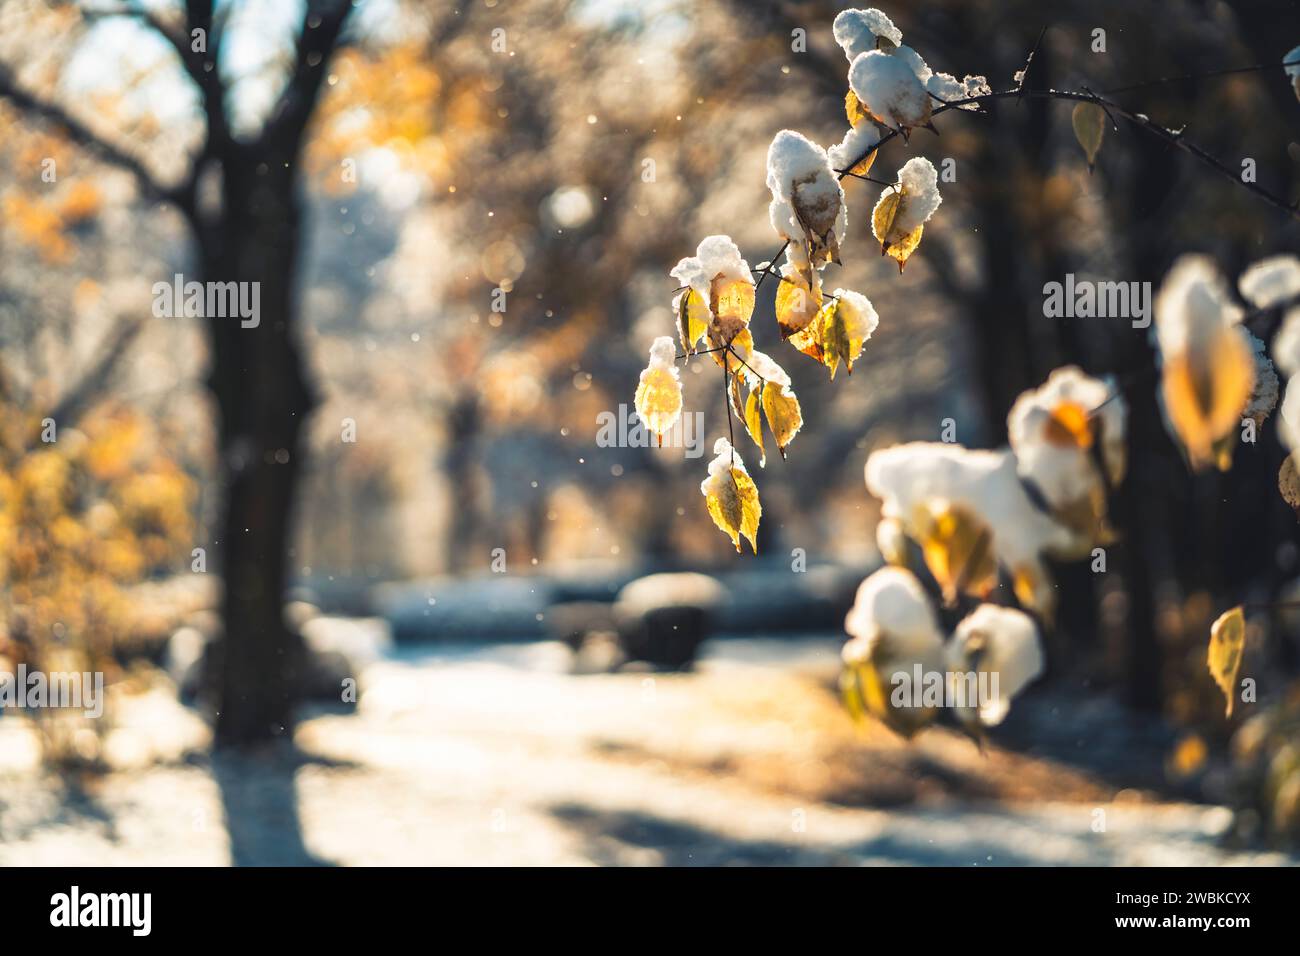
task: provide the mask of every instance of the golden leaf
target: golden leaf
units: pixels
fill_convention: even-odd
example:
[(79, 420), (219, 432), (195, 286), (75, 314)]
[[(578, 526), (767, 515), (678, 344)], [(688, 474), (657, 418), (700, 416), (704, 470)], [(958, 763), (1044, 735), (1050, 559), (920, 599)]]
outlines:
[(645, 426), (656, 434), (660, 445), (662, 445), (662, 435), (676, 423), (682, 409), (682, 388), (674, 369), (650, 367), (643, 371), (635, 395), (635, 411)]
[(709, 481), (705, 504), (716, 526), (730, 536), (737, 552), (741, 552), (740, 539), (742, 535), (750, 542), (752, 550), (757, 553), (756, 536), (761, 514), (761, 507), (756, 486), (751, 478), (743, 469), (731, 467), (726, 476), (718, 475), (716, 481)]
[(799, 351), (811, 357), (820, 363), (825, 363), (824, 349), (822, 339), (825, 328), (824, 314), (826, 310), (834, 307), (834, 303), (828, 303), (804, 328), (792, 334), (787, 341)]
[(992, 548), (992, 532), (984, 523), (960, 506), (941, 501), (932, 507), (919, 509), (914, 524), (918, 532), (917, 536), (926, 565), (942, 589), (947, 603), (954, 604), (959, 594), (970, 594), (984, 598), (997, 585), (997, 564)]
[(745, 404), (743, 418), (748, 433), (760, 450), (760, 467), (765, 466), (765, 448), (762, 434), (761, 417), (761, 393), (764, 388), (760, 385), (751, 389)]
[(687, 288), (680, 295), (677, 302), (678, 329), (684, 352), (693, 353), (696, 345), (705, 334), (709, 324), (710, 314), (707, 306), (700, 294), (691, 288)]
[[(710, 353), (715, 362), (721, 366), (725, 363), (730, 374), (738, 375), (743, 367), (741, 360), (749, 357), (753, 351), (753, 339), (751, 331), (747, 328), (742, 328), (729, 338), (723, 337), (718, 326), (710, 326), (707, 336), (711, 351)], [(730, 351), (726, 348), (730, 345)]]
[(1098, 104), (1082, 102), (1076, 105), (1072, 113), (1072, 125), (1076, 138), (1086, 155), (1089, 172), (1093, 170), (1096, 158), (1103, 140), (1106, 118), (1105, 112)]
[(823, 310), (822, 322), (823, 326), (822, 343), (824, 364), (829, 368), (832, 381), (841, 362), (843, 362), (850, 373), (854, 356), (846, 323), (838, 299)]
[(710, 307), (716, 323), (725, 331), (741, 328), (748, 325), (755, 306), (755, 287), (752, 283), (742, 279), (727, 280), (715, 279), (711, 287), (712, 300)]
[(1092, 446), (1094, 438), (1089, 410), (1076, 402), (1064, 401), (1052, 408), (1045, 430), (1044, 438), (1051, 444), (1061, 448), (1086, 450)]
[(793, 391), (787, 386), (779, 386), (775, 383), (768, 383), (762, 390), (762, 403), (768, 426), (776, 441), (781, 455), (785, 458), (785, 449), (798, 432), (803, 423), (800, 405)]
[(782, 338), (787, 338), (807, 327), (818, 313), (822, 304), (821, 278), (812, 272), (812, 282), (801, 273), (783, 276), (778, 288), (775, 306), (777, 319)]
[(1245, 636), (1244, 608), (1237, 606), (1222, 614), (1212, 625), (1207, 660), (1209, 670), (1216, 683), (1225, 695), (1226, 703), (1226, 716), (1231, 716), (1235, 701), (1236, 681), (1242, 660)]
[(906, 188), (899, 186), (891, 187), (892, 191), (884, 193), (873, 211), (872, 226), (875, 237), (880, 241), (882, 256), (888, 256), (898, 261), (900, 274), (903, 270), (907, 260), (915, 251), (921, 240), (923, 232), (923, 224), (917, 226), (909, 232), (902, 233), (895, 229), (896, 220), (906, 201)]
[(861, 122), (870, 120), (870, 115), (861, 103), (854, 91), (850, 89), (847, 93), (845, 99), (845, 111), (848, 122), (851, 127), (855, 127)]
[(1225, 469), (1231, 462), (1215, 452), (1215, 444), (1239, 426), (1243, 411), (1252, 394), (1254, 382), (1254, 363), (1250, 347), (1237, 325), (1221, 328), (1212, 343), (1194, 353), (1186, 351), (1168, 357), (1164, 363), (1162, 379), (1162, 395), (1171, 426), (1187, 452), (1191, 467), (1196, 470), (1215, 463)]

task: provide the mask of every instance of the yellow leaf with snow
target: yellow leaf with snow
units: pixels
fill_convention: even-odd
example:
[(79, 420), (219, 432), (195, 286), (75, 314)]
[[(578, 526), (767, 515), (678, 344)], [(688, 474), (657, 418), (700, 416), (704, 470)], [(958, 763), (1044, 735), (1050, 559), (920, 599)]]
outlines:
[(740, 539), (742, 535), (748, 540), (753, 551), (757, 552), (756, 537), (761, 514), (761, 507), (756, 486), (751, 478), (743, 469), (732, 467), (707, 484), (706, 503), (709, 512), (716, 526), (730, 537), (739, 554), (741, 550)]
[(916, 250), (921, 240), (924, 227), (922, 223), (906, 233), (896, 228), (896, 222), (906, 200), (906, 187), (891, 187), (892, 191), (884, 193), (873, 211), (872, 224), (873, 234), (881, 244), (881, 256), (888, 256), (898, 262), (900, 274), (902, 272), (908, 259)]
[(1165, 358), (1162, 379), (1162, 395), (1171, 426), (1187, 453), (1190, 465), (1196, 471), (1214, 463), (1225, 470), (1231, 459), (1215, 451), (1215, 445), (1240, 425), (1243, 412), (1253, 392), (1255, 366), (1251, 350), (1239, 326), (1226, 326), (1216, 332), (1213, 342), (1194, 351), (1187, 350)]

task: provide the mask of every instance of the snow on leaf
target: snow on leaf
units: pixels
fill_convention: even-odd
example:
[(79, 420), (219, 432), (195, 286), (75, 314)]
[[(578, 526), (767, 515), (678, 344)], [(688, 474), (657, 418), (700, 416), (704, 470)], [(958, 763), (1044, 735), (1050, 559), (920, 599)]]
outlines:
[(719, 438), (714, 447), (715, 458), (708, 465), (709, 475), (701, 485), (701, 492), (705, 496), (707, 509), (716, 526), (730, 537), (738, 553), (741, 551), (740, 541), (741, 535), (748, 540), (753, 551), (757, 552), (756, 537), (761, 514), (761, 507), (756, 486), (745, 469), (742, 460), (726, 438)]
[(898, 51), (874, 50), (860, 54), (852, 61), (849, 74), (850, 86), (862, 105), (877, 122), (897, 129), (905, 135), (911, 128), (927, 125), (931, 117), (931, 99), (922, 79), (917, 76), (913, 66), (906, 57), (895, 55)]
[(1156, 335), (1162, 358), (1161, 396), (1169, 425), (1187, 453), (1190, 466), (1196, 471), (1215, 463), (1224, 470), (1232, 463), (1222, 440), (1237, 428), (1254, 391), (1257, 364), (1248, 335), (1239, 324), (1243, 311), (1230, 300), (1228, 290), (1212, 261), (1200, 256), (1185, 256), (1176, 262), (1162, 283), (1155, 305)]
[[(949, 681), (958, 717), (962, 722), (991, 726), (1001, 723), (1009, 711), (1012, 698), (1043, 673), (1044, 661), (1037, 628), (1032, 619), (1019, 610), (983, 603), (959, 623), (947, 651)], [(988, 681), (989, 686), (996, 687), (996, 694), (988, 699), (962, 700), (970, 688), (961, 681), (964, 674), (996, 675), (997, 682)]]
[(873, 233), (880, 242), (882, 256), (889, 256), (898, 262), (900, 274), (903, 270), (907, 260), (920, 244), (924, 226), (919, 225), (909, 232), (904, 233), (894, 228), (905, 194), (904, 188), (891, 188), (884, 193), (873, 211)]
[(1089, 173), (1094, 169), (1096, 157), (1103, 141), (1106, 118), (1104, 110), (1096, 103), (1082, 102), (1077, 104), (1072, 112), (1072, 125), (1076, 138), (1086, 155)]
[(839, 262), (839, 248), (845, 222), (843, 190), (832, 168), (826, 151), (797, 132), (787, 129), (778, 132), (770, 144), (767, 156), (767, 183), (773, 198), (771, 217), (776, 228), (786, 239), (803, 242), (811, 265), (822, 267), (826, 262)]
[(929, 220), (942, 201), (937, 186), (937, 171), (930, 161), (922, 157), (914, 157), (899, 170), (898, 183), (884, 191), (873, 212), (872, 221), (873, 234), (881, 244), (882, 255), (887, 255), (898, 261), (901, 274), (907, 260), (920, 244), (924, 223)]
[(682, 389), (678, 371), (674, 364), (674, 347), (672, 339), (666, 335), (655, 339), (650, 350), (650, 364), (641, 373), (635, 396), (635, 411), (645, 426), (656, 434), (659, 444), (662, 445), (662, 435), (676, 424), (682, 410)]
[(1224, 694), (1226, 702), (1225, 716), (1231, 716), (1236, 698), (1236, 682), (1242, 659), (1245, 639), (1245, 623), (1243, 606), (1237, 606), (1222, 614), (1212, 625), (1207, 656), (1207, 665), (1213, 678)]

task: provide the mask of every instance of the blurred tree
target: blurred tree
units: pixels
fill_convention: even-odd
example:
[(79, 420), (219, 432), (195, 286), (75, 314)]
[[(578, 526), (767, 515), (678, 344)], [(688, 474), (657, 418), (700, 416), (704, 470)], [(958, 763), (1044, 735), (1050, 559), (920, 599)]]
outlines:
[(301, 429), (315, 402), (297, 338), (296, 270), (299, 262), (302, 153), (306, 132), (352, 5), (351, 0), (310, 0), (305, 4), (285, 84), (260, 129), (237, 134), (230, 119), (229, 79), (220, 68), (225, 29), (233, 5), (217, 6), (215, 0), (186, 0), (182, 18), (167, 17), (144, 5), (76, 8), (86, 21), (124, 16), (144, 23), (169, 44), (197, 92), (206, 129), (177, 184), (167, 184), (135, 154), (97, 132), (54, 99), (38, 95), (17, 80), (13, 66), (0, 66), (0, 96), (33, 118), (53, 126), (101, 160), (131, 171), (145, 196), (180, 210), (195, 240), (200, 281), (260, 283), (261, 322), (246, 329), (236, 317), (205, 316), (210, 352), (209, 386), (218, 412), (219, 477), (224, 495), (219, 541), (223, 591), (221, 606), (223, 629), (216, 673), (217, 745), (257, 743), (286, 733), (292, 725), (296, 675), (301, 665), (302, 643), (282, 618), (287, 546), (302, 458)]

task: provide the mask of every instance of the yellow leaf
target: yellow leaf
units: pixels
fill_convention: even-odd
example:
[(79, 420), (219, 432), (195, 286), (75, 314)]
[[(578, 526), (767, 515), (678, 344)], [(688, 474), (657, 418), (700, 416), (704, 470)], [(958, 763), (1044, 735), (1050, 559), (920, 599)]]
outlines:
[(900, 274), (903, 270), (907, 260), (915, 251), (921, 240), (923, 232), (923, 224), (917, 226), (909, 232), (903, 233), (897, 230), (895, 225), (899, 213), (906, 201), (906, 191), (905, 187), (895, 186), (891, 191), (884, 193), (873, 211), (872, 226), (875, 237), (880, 241), (882, 256), (889, 256), (899, 263)]
[(969, 594), (984, 598), (997, 585), (997, 564), (992, 548), (992, 532), (986, 525), (962, 507), (939, 501), (933, 506), (919, 509), (914, 522), (918, 540), (927, 566), (942, 589), (946, 603), (954, 604), (959, 594)]
[(845, 99), (845, 111), (848, 122), (851, 127), (855, 127), (861, 122), (870, 120), (870, 115), (862, 105), (854, 91), (850, 89), (847, 93)]
[(1077, 402), (1063, 401), (1052, 408), (1045, 429), (1044, 438), (1052, 445), (1061, 448), (1086, 450), (1092, 446), (1094, 437), (1089, 411)]
[(834, 303), (828, 303), (804, 328), (793, 334), (788, 338), (789, 343), (801, 352), (811, 357), (820, 363), (825, 363), (824, 349), (822, 340), (825, 328), (824, 314), (827, 309), (833, 308)]
[(1095, 160), (1101, 146), (1104, 134), (1106, 118), (1104, 110), (1094, 103), (1082, 102), (1076, 105), (1072, 113), (1072, 123), (1075, 136), (1085, 153), (1090, 173), (1095, 165)]
[(755, 306), (755, 288), (752, 283), (741, 279), (729, 280), (715, 279), (711, 287), (712, 299), (710, 306), (715, 321), (729, 338), (737, 330), (748, 325)]
[(783, 276), (777, 291), (775, 306), (778, 324), (782, 337), (786, 338), (806, 328), (818, 313), (822, 303), (821, 278), (812, 272), (812, 284), (801, 272)]
[(682, 406), (682, 388), (675, 369), (651, 367), (643, 370), (635, 395), (635, 409), (638, 416), (648, 429), (655, 433), (661, 446), (663, 433), (671, 429), (678, 419)]
[(822, 345), (824, 352), (824, 364), (829, 368), (832, 382), (841, 361), (846, 367), (851, 373), (853, 356), (850, 339), (844, 316), (836, 300), (823, 310), (823, 324)]
[(762, 386), (761, 385), (751, 389), (745, 404), (743, 419), (748, 433), (760, 450), (760, 467), (765, 466), (765, 450), (762, 432), (760, 411)]
[(688, 287), (680, 295), (677, 302), (678, 329), (684, 352), (693, 353), (696, 345), (704, 335), (708, 327), (710, 316), (708, 307), (699, 293)]
[(762, 390), (762, 403), (768, 426), (776, 441), (781, 455), (785, 458), (785, 449), (798, 432), (803, 422), (799, 403), (793, 391), (787, 386), (780, 386), (776, 383), (768, 382)]
[[(715, 325), (711, 325), (707, 335), (712, 357), (717, 364), (726, 366), (731, 374), (739, 374), (743, 366), (741, 360), (747, 360), (753, 351), (753, 338), (749, 328), (742, 328), (729, 338), (723, 336), (720, 329)], [(732, 351), (726, 350), (728, 345)]]
[(1194, 775), (1205, 765), (1208, 755), (1208, 749), (1204, 741), (1199, 735), (1192, 733), (1182, 738), (1176, 745), (1167, 762), (1171, 775), (1177, 779), (1184, 780)]
[(706, 506), (716, 526), (730, 536), (737, 552), (741, 552), (740, 539), (742, 535), (750, 542), (752, 550), (756, 553), (756, 536), (761, 514), (761, 507), (756, 486), (748, 474), (741, 468), (731, 467), (726, 473), (707, 483)]
[(1215, 452), (1215, 444), (1239, 426), (1243, 411), (1252, 394), (1254, 383), (1254, 362), (1251, 349), (1238, 326), (1227, 326), (1218, 331), (1213, 342), (1193, 352), (1185, 351), (1166, 358), (1162, 375), (1162, 395), (1171, 426), (1187, 452), (1191, 467), (1197, 471), (1215, 462), (1222, 468), (1231, 463)]
[(1221, 615), (1212, 625), (1207, 660), (1209, 671), (1226, 698), (1226, 716), (1231, 716), (1236, 696), (1236, 681), (1242, 660), (1245, 636), (1244, 607), (1238, 606)]

